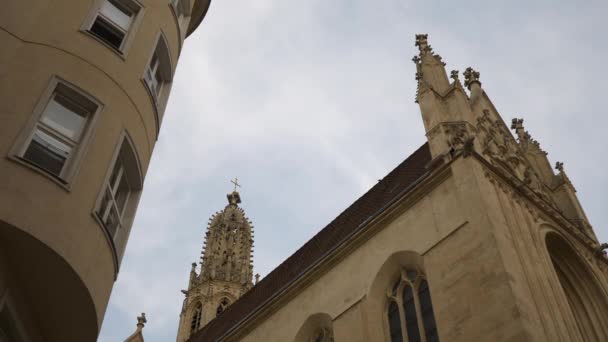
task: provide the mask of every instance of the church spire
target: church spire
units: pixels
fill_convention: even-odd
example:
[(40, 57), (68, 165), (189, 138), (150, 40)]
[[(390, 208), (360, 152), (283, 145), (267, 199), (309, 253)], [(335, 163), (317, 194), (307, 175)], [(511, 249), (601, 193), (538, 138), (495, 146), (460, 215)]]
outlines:
[(210, 217), (204, 240), (200, 265), (200, 274), (196, 272), (196, 263), (192, 264), (189, 282), (187, 290), (182, 291), (186, 296), (180, 317), (180, 322), (177, 341), (182, 342), (189, 338), (192, 334), (218, 315), (227, 307), (253, 286), (253, 225), (239, 205), (242, 201), (238, 190), (241, 186), (237, 178), (230, 181), (234, 186), (233, 191), (227, 194), (228, 203), (223, 210), (217, 212)]

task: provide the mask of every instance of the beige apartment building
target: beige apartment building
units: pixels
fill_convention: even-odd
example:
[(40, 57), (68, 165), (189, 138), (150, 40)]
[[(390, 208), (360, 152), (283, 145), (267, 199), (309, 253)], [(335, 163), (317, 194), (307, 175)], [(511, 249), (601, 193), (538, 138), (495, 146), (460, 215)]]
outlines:
[(3, 2), (0, 14), (0, 202), (0, 341), (86, 342), (96, 340), (114, 282), (118, 274), (145, 177), (169, 97), (173, 77), (185, 38), (199, 26), (209, 8), (209, 0), (10, 0)]
[[(268, 275), (252, 286), (251, 272), (247, 272), (247, 244), (240, 243), (251, 234), (251, 226), (239, 211), (235, 201), (210, 220), (200, 271), (193, 265), (180, 318), (178, 342), (236, 341), (255, 342), (456, 342), (489, 341), (608, 342), (608, 261), (605, 251), (608, 245), (599, 242), (577, 198), (575, 189), (562, 163), (556, 163), (554, 172), (541, 145), (524, 128), (522, 118), (505, 122), (482, 85), (479, 72), (467, 67), (462, 76), (456, 69), (448, 75), (441, 57), (432, 50), (425, 35), (416, 35), (418, 52), (413, 59), (418, 87), (416, 97), (426, 131), (426, 141), (412, 154)], [(233, 220), (226, 213), (237, 212)]]

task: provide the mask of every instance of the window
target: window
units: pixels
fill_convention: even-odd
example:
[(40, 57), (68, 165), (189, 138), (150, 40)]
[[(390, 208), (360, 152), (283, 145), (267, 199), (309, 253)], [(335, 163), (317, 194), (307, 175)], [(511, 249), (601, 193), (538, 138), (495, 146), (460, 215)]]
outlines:
[(422, 341), (431, 342), (439, 342), (428, 284), (423, 274), (416, 270), (411, 269), (402, 271), (400, 279), (393, 285), (387, 311), (387, 316), (389, 329), (389, 333), (391, 342), (418, 342)]
[(202, 313), (202, 304), (198, 303), (194, 311), (193, 312), (191, 321), (190, 332), (191, 334), (195, 332), (200, 328)]
[(175, 17), (177, 21), (180, 32), (180, 39), (184, 40), (186, 27), (188, 23), (191, 13), (191, 7), (190, 0), (171, 0), (171, 6), (173, 10)]
[(151, 98), (154, 109), (156, 113), (157, 129), (160, 125), (168, 98), (172, 79), (172, 65), (167, 42), (162, 32), (160, 32), (155, 48), (152, 52), (149, 62), (144, 71), (142, 80)]
[(220, 302), (220, 303), (217, 308), (216, 313), (217, 316), (219, 316), (226, 308), (230, 303), (228, 299), (224, 297)]
[(160, 104), (165, 97), (166, 92), (165, 88), (170, 81), (171, 83), (171, 65), (168, 48), (163, 36), (161, 35), (151, 57), (150, 61), (145, 69), (144, 78), (145, 83), (154, 99), (156, 105)]
[(131, 143), (127, 136), (123, 135), (122, 142), (115, 158), (112, 164), (111, 171), (104, 183), (103, 189), (95, 212), (97, 216), (114, 242), (117, 249), (123, 249), (135, 212), (142, 186), (142, 180), (139, 168), (138, 160)]
[(95, 100), (84, 94), (66, 82), (53, 78), (50, 85), (41, 99), (29, 124), (24, 131), (27, 136), (21, 136), (13, 153), (20, 160), (24, 161), (56, 179), (60, 180), (64, 184), (68, 183), (75, 170), (79, 158), (82, 154), (84, 145), (87, 141), (94, 117), (101, 107)]
[(134, 26), (137, 15), (140, 11), (141, 7), (138, 3), (132, 0), (101, 0), (95, 8), (94, 17), (86, 29), (95, 36), (116, 50), (121, 51), (124, 49), (127, 39)]
[(330, 327), (324, 327), (322, 328), (317, 329), (310, 340), (310, 342), (334, 342), (333, 331)]

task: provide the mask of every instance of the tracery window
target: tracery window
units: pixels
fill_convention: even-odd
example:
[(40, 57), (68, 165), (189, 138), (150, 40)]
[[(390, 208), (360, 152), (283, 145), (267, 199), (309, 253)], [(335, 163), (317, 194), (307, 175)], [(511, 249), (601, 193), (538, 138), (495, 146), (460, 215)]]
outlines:
[(230, 303), (228, 299), (225, 296), (220, 302), (220, 303), (217, 308), (216, 313), (217, 316), (219, 316), (225, 309)]
[(390, 342), (439, 342), (438, 333), (436, 327), (436, 323), (433, 312), (431, 298), (428, 284), (424, 276), (420, 271), (413, 269), (402, 270), (402, 271), (399, 279), (388, 293), (389, 301), (387, 309), (387, 314)]
[(193, 333), (196, 332), (200, 327), (201, 320), (202, 316), (202, 304), (198, 303), (192, 315), (190, 330), (192, 334)]
[(317, 329), (313, 335), (310, 340), (310, 342), (332, 342), (334, 341), (332, 328), (326, 327), (322, 327), (324, 328)]

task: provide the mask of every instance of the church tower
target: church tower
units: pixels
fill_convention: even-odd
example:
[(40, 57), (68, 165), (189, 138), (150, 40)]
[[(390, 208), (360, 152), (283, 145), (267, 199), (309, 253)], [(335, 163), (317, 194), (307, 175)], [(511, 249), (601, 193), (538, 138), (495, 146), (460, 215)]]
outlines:
[(200, 273), (196, 273), (196, 263), (192, 264), (187, 290), (182, 290), (186, 297), (181, 312), (177, 338), (177, 342), (184, 342), (194, 333), (223, 312), (225, 308), (235, 301), (243, 294), (253, 286), (252, 278), (253, 266), (253, 227), (251, 221), (247, 218), (243, 209), (238, 206), (241, 201), (240, 195), (237, 191), (238, 180), (234, 180), (235, 187), (233, 192), (227, 195), (228, 205), (222, 210), (211, 216), (206, 233), (201, 259), (201, 266)]

